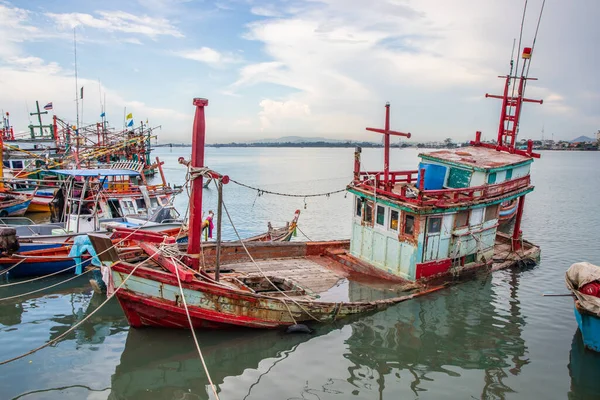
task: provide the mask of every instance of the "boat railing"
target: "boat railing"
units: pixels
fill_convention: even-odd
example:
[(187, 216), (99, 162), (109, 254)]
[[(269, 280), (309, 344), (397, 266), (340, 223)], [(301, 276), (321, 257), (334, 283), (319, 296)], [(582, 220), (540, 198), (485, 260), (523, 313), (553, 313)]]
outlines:
[[(490, 198), (500, 197), (529, 187), (531, 182), (529, 175), (495, 184), (487, 184), (473, 187), (432, 190), (424, 190), (421, 182), (411, 176), (417, 171), (407, 171), (403, 173), (396, 172), (395, 178), (388, 180), (388, 185), (382, 180), (383, 172), (361, 172), (359, 181), (354, 185), (367, 191), (394, 198), (398, 200), (420, 206), (429, 206), (446, 207), (465, 202), (482, 200)], [(397, 190), (393, 187), (397, 183), (406, 183)], [(398, 179), (401, 175), (405, 178)]]

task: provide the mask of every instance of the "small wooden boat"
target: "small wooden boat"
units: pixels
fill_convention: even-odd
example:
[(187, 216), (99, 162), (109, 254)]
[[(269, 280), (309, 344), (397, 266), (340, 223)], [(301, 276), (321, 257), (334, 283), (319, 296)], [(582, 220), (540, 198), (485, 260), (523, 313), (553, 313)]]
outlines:
[(296, 210), (292, 221), (288, 222), (285, 226), (277, 228), (273, 228), (270, 222), (268, 224), (268, 230), (263, 234), (244, 239), (243, 242), (254, 242), (258, 241), (263, 242), (286, 242), (290, 241), (292, 236), (294, 236), (297, 228), (297, 225), (300, 214), (300, 210)]
[(586, 262), (574, 263), (567, 271), (565, 279), (567, 287), (569, 288), (575, 297), (574, 312), (583, 340), (585, 347), (600, 353), (600, 267)]
[(32, 196), (25, 196), (0, 193), (0, 217), (11, 217), (20, 216), (24, 215), (28, 208), (32, 200)]
[(500, 203), (499, 216), (499, 222), (500, 226), (506, 225), (510, 223), (515, 216), (516, 216), (518, 207), (518, 203), (517, 199), (507, 201)]

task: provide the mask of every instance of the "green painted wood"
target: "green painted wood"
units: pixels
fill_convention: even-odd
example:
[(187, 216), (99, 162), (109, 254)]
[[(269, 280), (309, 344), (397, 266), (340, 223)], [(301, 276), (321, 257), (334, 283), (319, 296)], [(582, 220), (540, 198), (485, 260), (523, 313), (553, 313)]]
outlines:
[(496, 183), (497, 176), (496, 172), (492, 172), (488, 174), (487, 184), (492, 184)]
[(459, 168), (451, 167), (449, 172), (448, 181), (446, 186), (450, 188), (465, 188), (469, 187), (469, 185), (472, 173), (471, 171)]

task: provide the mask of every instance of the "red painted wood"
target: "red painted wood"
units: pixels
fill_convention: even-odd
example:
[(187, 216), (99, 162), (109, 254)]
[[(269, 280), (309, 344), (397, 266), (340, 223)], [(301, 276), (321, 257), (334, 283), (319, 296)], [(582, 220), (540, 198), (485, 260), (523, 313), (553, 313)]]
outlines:
[[(177, 305), (170, 301), (162, 300), (141, 296), (123, 289), (116, 293), (120, 303), (130, 324), (135, 327), (148, 326), (171, 328), (189, 328), (189, 322), (183, 305)], [(276, 321), (268, 321), (257, 318), (224, 313), (192, 306), (188, 308), (194, 328), (230, 328), (234, 326), (240, 326), (254, 328), (275, 328), (289, 325), (289, 323), (283, 323)]]
[[(202, 221), (202, 198), (203, 180), (200, 175), (193, 180), (190, 202), (188, 253), (194, 255), (199, 255), (201, 247)], [(200, 168), (204, 166), (205, 123), (205, 112), (204, 108), (208, 105), (208, 99), (194, 98), (193, 103), (196, 107), (193, 129), (192, 148), (192, 156), (191, 165), (195, 168)], [(199, 258), (190, 258), (192, 268), (199, 270)]]
[(416, 279), (426, 278), (447, 272), (451, 266), (451, 259), (447, 258), (449, 259), (431, 261), (431, 262), (420, 263), (416, 264)]
[(159, 253), (158, 248), (148, 243), (140, 243), (140, 248), (145, 251), (148, 255), (160, 265), (174, 274), (178, 272), (180, 280), (183, 282), (191, 282), (194, 278), (194, 273), (188, 269), (184, 268), (170, 258), (166, 257)]

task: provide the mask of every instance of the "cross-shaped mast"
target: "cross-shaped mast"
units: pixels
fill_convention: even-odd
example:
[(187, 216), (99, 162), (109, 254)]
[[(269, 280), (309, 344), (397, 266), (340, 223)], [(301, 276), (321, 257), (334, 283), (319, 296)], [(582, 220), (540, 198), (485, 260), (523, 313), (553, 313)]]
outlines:
[(389, 162), (390, 140), (390, 135), (399, 136), (410, 138), (412, 133), (404, 133), (390, 130), (390, 104), (388, 101), (385, 106), (386, 110), (385, 123), (385, 129), (371, 128), (366, 128), (366, 130), (379, 133), (384, 134), (384, 182), (386, 189), (389, 189)]

